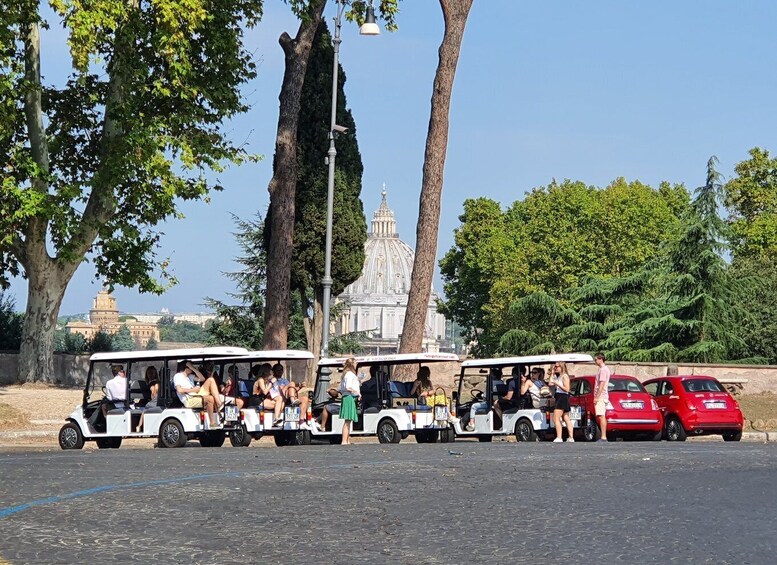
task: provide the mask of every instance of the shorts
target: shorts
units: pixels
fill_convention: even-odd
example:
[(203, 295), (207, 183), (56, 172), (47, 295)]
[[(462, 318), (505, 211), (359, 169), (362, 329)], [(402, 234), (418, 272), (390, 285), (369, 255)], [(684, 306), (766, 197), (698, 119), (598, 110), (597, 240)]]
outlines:
[(187, 408), (204, 408), (204, 400), (203, 396), (194, 394), (187, 397), (183, 403), (183, 406)]
[(330, 403), (325, 406), (326, 411), (330, 413), (331, 414), (339, 414), (340, 410), (340, 404), (338, 403)]
[(498, 402), (498, 406), (503, 412), (509, 409), (513, 408), (517, 408), (518, 406), (513, 403), (512, 400), (499, 399)]
[(600, 398), (595, 404), (595, 408), (594, 408), (596, 416), (605, 416), (606, 412), (607, 400)]
[(561, 393), (556, 393), (554, 397), (555, 401), (555, 405), (554, 410), (563, 410), (564, 413), (570, 413), (570, 406), (569, 395)]

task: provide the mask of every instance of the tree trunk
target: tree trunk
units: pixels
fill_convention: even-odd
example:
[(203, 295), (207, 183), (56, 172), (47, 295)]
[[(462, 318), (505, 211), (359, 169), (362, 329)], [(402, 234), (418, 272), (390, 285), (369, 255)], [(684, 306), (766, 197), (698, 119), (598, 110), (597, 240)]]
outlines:
[(457, 64), (467, 18), (473, 0), (439, 0), (445, 21), (445, 32), (439, 51), (439, 60), (435, 78), (431, 103), (431, 111), (425, 152), (416, 239), (416, 249), (407, 307), (400, 346), (400, 353), (409, 353), (421, 351), (429, 299), (431, 291), (436, 256), (444, 169), (448, 138), (450, 102)]
[(274, 161), (274, 173), (268, 187), (270, 195), (269, 218), (269, 239), (266, 301), (263, 346), (267, 349), (281, 349), (287, 347), (290, 300), (291, 263), (295, 212), (295, 197), (297, 177), (297, 132), (301, 96), (310, 50), (326, 1), (321, 1), (311, 9), (310, 17), (300, 23), (298, 34), (293, 40), (284, 31), (279, 40), (285, 54), (285, 72), (279, 97), (280, 105)]
[[(306, 377), (306, 385), (313, 386), (315, 379), (315, 374), (320, 355), (320, 349), (322, 337), (322, 327), (323, 305), (322, 307), (323, 297), (320, 289), (316, 294), (314, 301), (312, 303), (308, 302), (304, 294), (302, 294), (302, 300), (303, 310), (306, 314), (303, 321), (308, 349), (314, 356), (311, 366)], [(307, 314), (312, 309), (312, 316), (309, 317)]]

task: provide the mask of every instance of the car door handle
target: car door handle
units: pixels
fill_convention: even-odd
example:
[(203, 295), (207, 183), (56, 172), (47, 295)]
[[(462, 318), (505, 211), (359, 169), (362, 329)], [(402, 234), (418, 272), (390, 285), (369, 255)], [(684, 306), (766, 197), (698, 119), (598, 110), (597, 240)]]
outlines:
[(677, 399), (681, 398), (677, 395), (672, 395), (668, 397), (671, 399)]

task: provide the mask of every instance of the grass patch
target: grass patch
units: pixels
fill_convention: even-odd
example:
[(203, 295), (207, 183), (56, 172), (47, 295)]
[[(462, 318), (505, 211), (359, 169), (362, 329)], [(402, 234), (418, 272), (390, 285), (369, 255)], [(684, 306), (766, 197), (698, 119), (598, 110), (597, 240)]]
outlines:
[(21, 429), (28, 423), (28, 419), (22, 412), (10, 405), (0, 402), (0, 429)]
[(746, 430), (764, 430), (773, 431), (777, 430), (777, 395), (770, 392), (765, 392), (760, 394), (754, 395), (737, 396), (736, 398), (744, 415), (746, 426)]

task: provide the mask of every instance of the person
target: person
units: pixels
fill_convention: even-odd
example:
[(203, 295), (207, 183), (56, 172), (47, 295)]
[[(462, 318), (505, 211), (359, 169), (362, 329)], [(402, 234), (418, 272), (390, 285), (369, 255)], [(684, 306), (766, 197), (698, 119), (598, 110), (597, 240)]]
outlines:
[[(144, 408), (150, 408), (158, 406), (159, 381), (158, 372), (155, 366), (148, 366), (145, 372), (144, 379), (149, 388), (150, 396), (150, 400), (145, 404)], [(144, 413), (141, 413), (137, 428), (136, 429), (137, 432), (142, 432), (144, 423)]]
[(278, 427), (283, 423), (283, 419), (281, 415), (285, 406), (284, 400), (279, 388), (276, 377), (272, 374), (272, 367), (269, 363), (265, 363), (252, 368), (252, 373), (256, 378), (253, 388), (253, 392), (250, 404), (261, 406), (269, 410), (273, 410), (274, 416), (272, 427)]
[(606, 360), (604, 354), (600, 353), (595, 356), (595, 362), (598, 367), (597, 376), (594, 391), (594, 408), (601, 432), (600, 442), (607, 442), (607, 429), (606, 410), (609, 399), (608, 392), (611, 373), (609, 367), (605, 364)]
[(417, 379), (413, 384), (410, 395), (418, 398), (420, 404), (427, 404), (427, 399), (434, 396), (434, 389), (430, 377), (431, 372), (429, 367), (425, 366), (421, 366), (417, 373)]
[[(471, 403), (468, 413), (464, 414), (461, 419), (462, 427), (467, 431), (474, 431), (475, 427), (475, 416), (478, 411), (489, 408), (488, 402), (481, 396), (476, 396), (473, 393), (473, 400), (480, 399)], [(493, 383), (501, 381), (502, 375), (502, 371), (501, 367), (492, 367), (490, 371), (491, 381)]]
[(562, 417), (568, 433), (567, 442), (574, 442), (574, 429), (569, 415), (570, 409), (570, 378), (567, 371), (566, 363), (560, 362), (554, 364), (550, 383), (551, 386), (555, 387), (554, 400), (555, 400), (553, 416), (556, 434), (555, 442), (562, 442)]
[(339, 384), (335, 382), (327, 389), (327, 393), (330, 397), (330, 401), (324, 407), (320, 415), (320, 423), (317, 419), (312, 422), (313, 427), (318, 431), (326, 431), (327, 422), (330, 416), (331, 415), (340, 414), (340, 402), (337, 401), (340, 396)]
[(360, 389), (362, 396), (362, 406), (379, 406), (378, 389), (378, 378), (380, 371), (380, 365), (371, 365), (369, 371), (369, 377), (360, 383)]
[(510, 408), (521, 408), (523, 397), (523, 383), (528, 380), (527, 377), (526, 367), (522, 365), (517, 365), (512, 368), (511, 376), (505, 396), (501, 398), (496, 397), (492, 406), (497, 417), (501, 420), (503, 415), (504, 411)]
[[(529, 392), (531, 396), (531, 404), (534, 408), (538, 408), (544, 405), (541, 393), (542, 387), (547, 386), (547, 385), (544, 379), (545, 371), (539, 367), (533, 367), (530, 374), (530, 379), (532, 386), (529, 387)], [(527, 409), (530, 406), (526, 405)]]
[(237, 365), (233, 364), (227, 368), (227, 377), (223, 384), (219, 383), (219, 391), (226, 399), (230, 399), (234, 398), (234, 401), (238, 409), (242, 409), (246, 405), (248, 398), (239, 394), (235, 395), (235, 386), (239, 386), (237, 375)]
[(351, 445), (350, 436), (352, 422), (358, 422), (358, 413), (356, 407), (356, 400), (361, 396), (359, 379), (356, 374), (356, 362), (354, 358), (349, 358), (344, 362), (343, 369), (343, 376), (340, 385), (340, 393), (342, 397), (342, 401), (340, 411), (340, 417), (343, 421), (342, 436), (342, 445)]
[(540, 367), (534, 367), (531, 371), (532, 379), (535, 385), (539, 389), (543, 389), (541, 388), (548, 385), (545, 378), (545, 371)]
[[(172, 380), (178, 397), (185, 408), (204, 408), (209, 418), (211, 427), (218, 427), (216, 413), (220, 408), (217, 397), (218, 393), (217, 385), (213, 379), (204, 379), (202, 375), (189, 360), (182, 360), (177, 365), (177, 371)], [(194, 380), (190, 375), (195, 374), (204, 381), (201, 386), (196, 385)]]
[(272, 372), (277, 381), (279, 389), (285, 400), (288, 400), (291, 406), (297, 406), (301, 404), (301, 400), (298, 397), (298, 388), (297, 383), (284, 377), (284, 367), (279, 363), (272, 366)]
[(216, 370), (214, 361), (208, 360), (201, 367), (201, 373), (206, 382), (211, 378), (215, 384), (218, 394), (216, 395), (222, 405), (235, 403), (240, 408), (242, 408), (242, 399), (237, 399), (232, 396), (228, 396), (225, 394), (226, 384), (222, 382), (221, 377)]
[(103, 416), (107, 416), (108, 411), (112, 408), (124, 408), (126, 404), (127, 384), (126, 373), (122, 365), (113, 365), (111, 368), (113, 378), (108, 381), (105, 386), (105, 400), (108, 402), (103, 402), (101, 408)]

